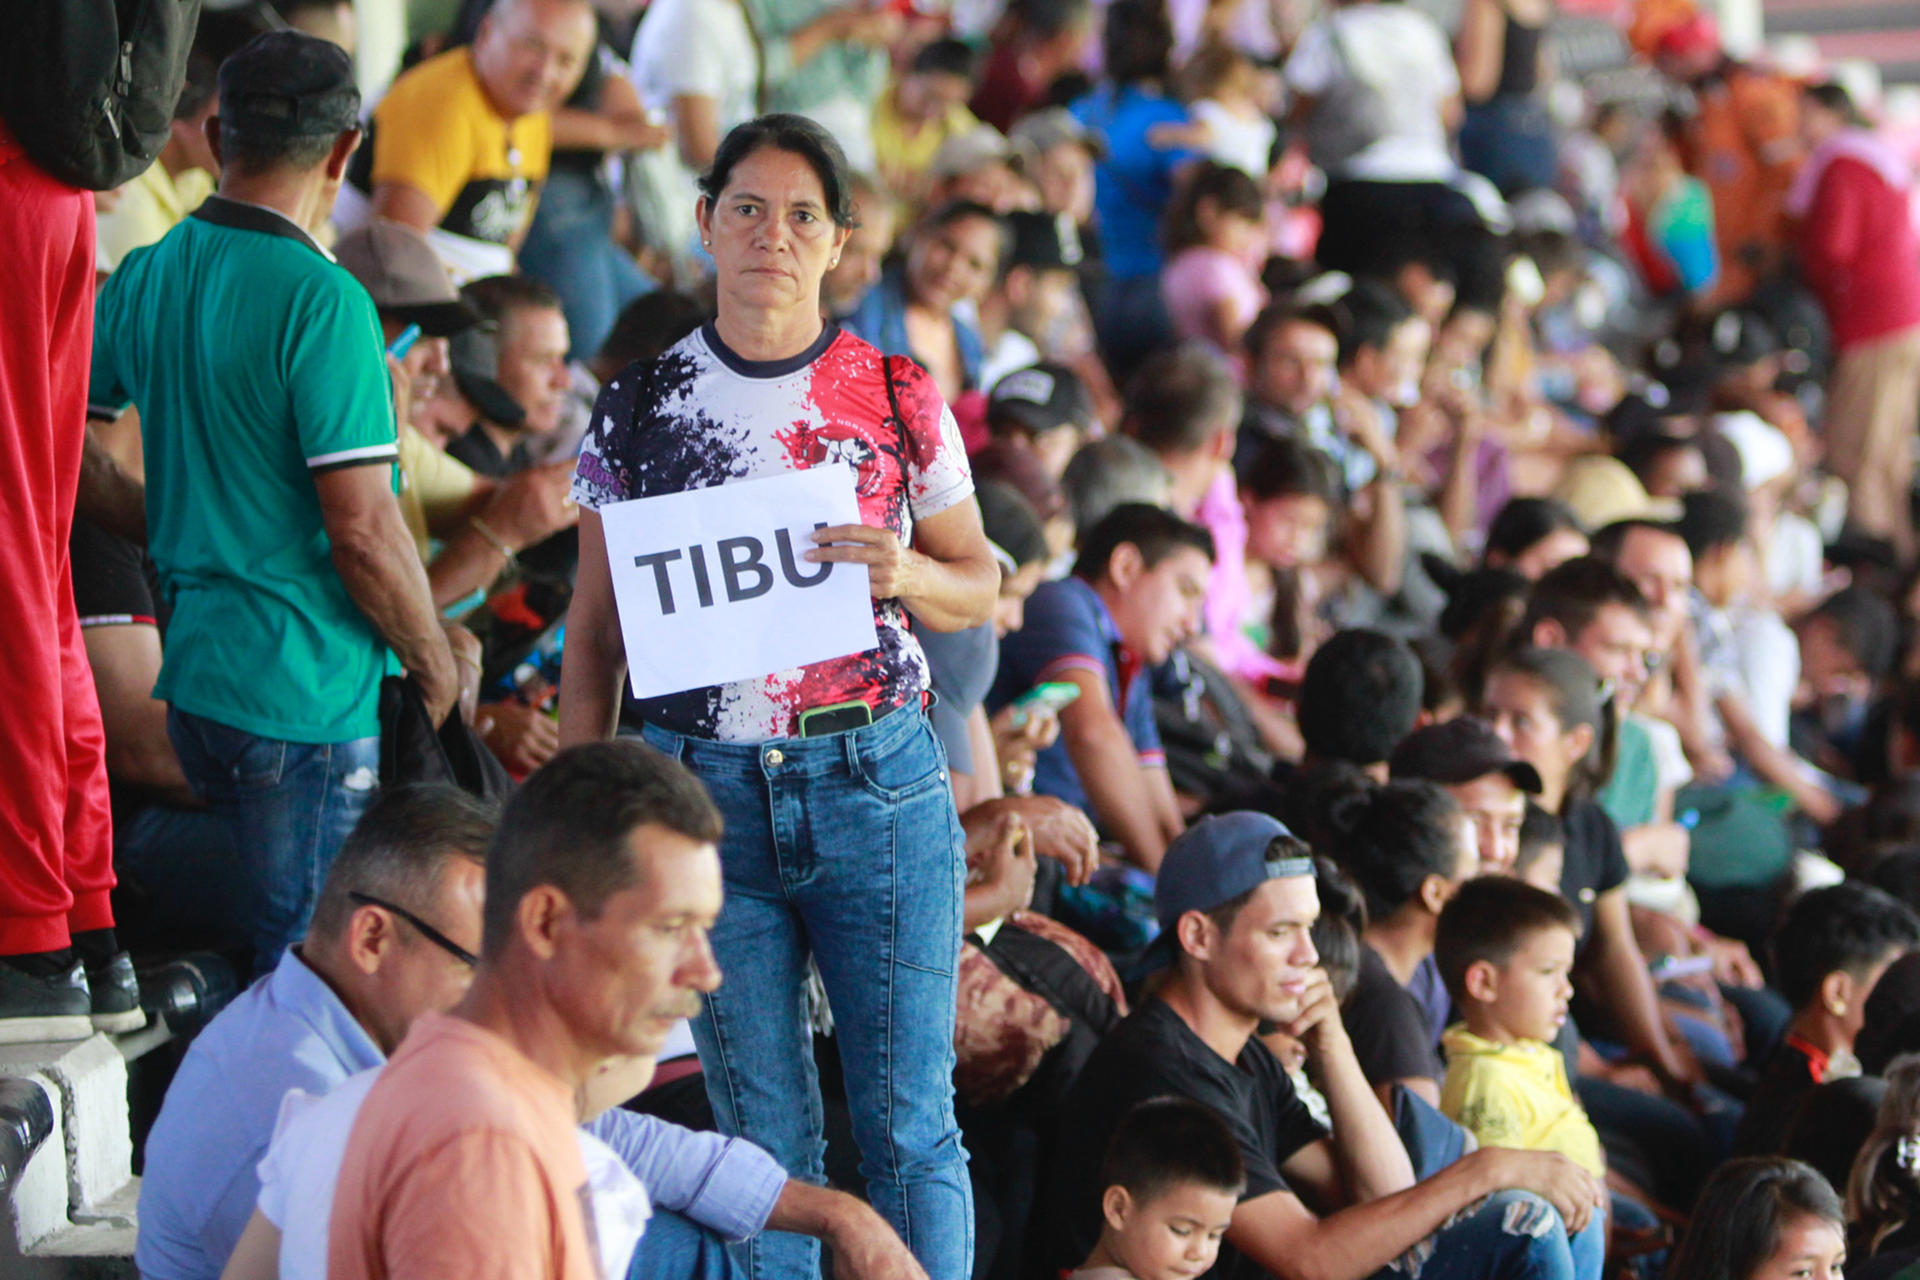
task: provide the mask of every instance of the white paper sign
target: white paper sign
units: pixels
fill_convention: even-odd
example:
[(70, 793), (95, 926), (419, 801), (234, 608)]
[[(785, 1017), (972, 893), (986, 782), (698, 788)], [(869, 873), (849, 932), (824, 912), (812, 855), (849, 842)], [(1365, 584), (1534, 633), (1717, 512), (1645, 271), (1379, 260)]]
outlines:
[(821, 465), (808, 470), (609, 505), (600, 510), (634, 696), (644, 699), (759, 676), (868, 650), (877, 644), (868, 571), (865, 565), (813, 563), (803, 558), (817, 526), (860, 523), (853, 470), (845, 465)]

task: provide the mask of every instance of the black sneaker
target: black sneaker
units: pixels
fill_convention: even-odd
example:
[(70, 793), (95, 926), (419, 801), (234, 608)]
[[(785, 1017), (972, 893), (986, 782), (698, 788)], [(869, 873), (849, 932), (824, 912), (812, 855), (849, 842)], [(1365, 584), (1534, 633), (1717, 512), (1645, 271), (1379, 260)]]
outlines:
[(77, 962), (61, 973), (44, 977), (28, 974), (0, 960), (0, 1044), (86, 1039), (93, 1032), (90, 1016), (92, 1005), (85, 968)]
[(119, 951), (103, 964), (86, 964), (86, 977), (91, 999), (90, 1019), (93, 1030), (111, 1033), (131, 1032), (147, 1025), (147, 1014), (141, 1009), (139, 989), (133, 965), (127, 952)]

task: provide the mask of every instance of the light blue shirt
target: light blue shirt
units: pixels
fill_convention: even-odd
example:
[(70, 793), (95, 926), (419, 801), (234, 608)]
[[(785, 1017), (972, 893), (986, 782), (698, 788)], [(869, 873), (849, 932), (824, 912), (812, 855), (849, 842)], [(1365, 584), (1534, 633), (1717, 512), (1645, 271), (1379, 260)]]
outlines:
[(148, 1138), (139, 1205), (135, 1262), (144, 1280), (213, 1280), (219, 1275), (252, 1212), (259, 1189), (256, 1167), (270, 1140), (282, 1098), (292, 1087), (320, 1095), (350, 1076), (383, 1063), (385, 1056), (328, 985), (290, 949), (277, 967), (231, 1003), (196, 1037), (172, 1082)]
[[(266, 1152), (285, 1092), (296, 1087), (316, 1096), (385, 1061), (383, 1053), (325, 982), (291, 949), (272, 973), (256, 982), (201, 1032), (181, 1064), (149, 1136), (139, 1204), (135, 1261), (143, 1280), (217, 1280), (255, 1206), (260, 1190), (257, 1165)], [(643, 1182), (657, 1208), (678, 1212), (727, 1240), (745, 1239), (763, 1229), (788, 1176), (772, 1156), (747, 1141), (684, 1129), (657, 1119), (615, 1109), (587, 1128), (612, 1148)]]

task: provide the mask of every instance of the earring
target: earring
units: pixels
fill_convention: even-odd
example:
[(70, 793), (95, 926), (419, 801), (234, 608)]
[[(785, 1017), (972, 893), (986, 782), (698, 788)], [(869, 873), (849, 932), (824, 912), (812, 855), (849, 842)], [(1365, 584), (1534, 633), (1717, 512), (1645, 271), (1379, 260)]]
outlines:
[(1846, 1005), (1842, 1002), (1828, 1002), (1827, 1008), (1830, 1015), (1837, 1017), (1843, 1017), (1846, 1013)]

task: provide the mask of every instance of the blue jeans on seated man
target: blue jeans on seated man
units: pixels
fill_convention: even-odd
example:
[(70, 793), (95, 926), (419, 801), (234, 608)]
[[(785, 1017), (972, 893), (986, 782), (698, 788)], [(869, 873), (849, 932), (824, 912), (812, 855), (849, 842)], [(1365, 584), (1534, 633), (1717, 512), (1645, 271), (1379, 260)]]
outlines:
[(552, 171), (543, 184), (534, 218), (517, 258), (522, 272), (549, 285), (559, 295), (570, 330), (570, 360), (591, 359), (610, 332), (620, 312), (631, 300), (656, 288), (656, 283), (613, 238), (615, 196), (597, 174), (564, 169)]
[(321, 886), (338, 851), (373, 798), (378, 785), (379, 737), (327, 744), (292, 743), (266, 738), (170, 707), (167, 731), (191, 788), (227, 826), (241, 862), (247, 911), (247, 938), (254, 948), (256, 973), (271, 970), (286, 947), (303, 935)]
[[(964, 886), (963, 841), (939, 744), (925, 716), (910, 706), (845, 733), (753, 743), (718, 742), (646, 727), (645, 739), (692, 769), (706, 785), (726, 823), (721, 850), (727, 900), (710, 938), (724, 984), (705, 1000), (693, 1029), (718, 1127), (762, 1145), (795, 1177), (819, 1183), (824, 1171), (823, 1116), (804, 985), (809, 954), (818, 967), (834, 1019), (854, 1131), (869, 1196), (934, 1280), (964, 1280), (971, 1275), (974, 1225), (971, 1187), (952, 1099), (953, 1037)], [(820, 1273), (818, 1241), (773, 1231), (734, 1248), (754, 1280), (792, 1280)]]
[(736, 1280), (745, 1273), (734, 1261), (725, 1242), (715, 1233), (681, 1214), (656, 1207), (637, 1246), (628, 1270), (628, 1280)]
[(248, 938), (250, 899), (245, 886), (245, 872), (228, 823), (211, 810), (156, 803), (115, 814), (116, 917), (122, 942), (136, 949), (187, 948), (223, 949), (244, 944)]
[[(1570, 1237), (1557, 1211), (1547, 1201), (1529, 1192), (1510, 1190), (1497, 1193), (1459, 1212), (1436, 1232), (1375, 1275), (1380, 1280), (1601, 1280), (1606, 1242), (1606, 1214), (1597, 1211), (1582, 1232)], [(1428, 1178), (1458, 1160), (1467, 1150), (1467, 1133), (1417, 1096), (1396, 1087), (1393, 1117), (1418, 1179)]]

